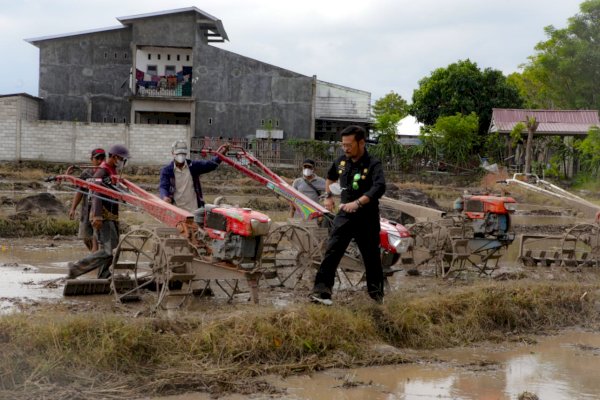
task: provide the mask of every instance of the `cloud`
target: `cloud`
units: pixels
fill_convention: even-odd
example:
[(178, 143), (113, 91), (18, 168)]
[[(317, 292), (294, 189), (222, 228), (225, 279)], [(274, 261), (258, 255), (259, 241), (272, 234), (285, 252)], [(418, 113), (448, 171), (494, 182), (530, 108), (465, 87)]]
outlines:
[[(568, 18), (578, 12), (580, 0), (562, 0), (549, 6), (546, 0), (506, 0), (502, 2), (489, 2), (478, 0), (373, 0), (369, 1), (345, 0), (305, 0), (298, 2), (275, 0), (205, 0), (196, 6), (222, 20), (231, 41), (217, 46), (226, 50), (323, 80), (371, 92), (373, 101), (393, 90), (410, 100), (419, 80), (427, 76), (435, 69), (468, 57), (482, 68), (489, 67), (508, 73), (513, 72), (533, 54), (535, 44), (545, 39), (543, 28), (548, 25), (565, 26)], [(173, 0), (168, 3), (155, 0), (85, 0), (23, 0), (18, 2), (6, 2), (0, 12), (0, 49), (11, 57), (0, 57), (0, 72), (4, 78), (0, 82), (0, 93), (28, 92), (37, 95), (38, 64), (39, 50), (22, 39), (74, 32), (118, 25), (118, 17), (192, 6), (189, 0)]]

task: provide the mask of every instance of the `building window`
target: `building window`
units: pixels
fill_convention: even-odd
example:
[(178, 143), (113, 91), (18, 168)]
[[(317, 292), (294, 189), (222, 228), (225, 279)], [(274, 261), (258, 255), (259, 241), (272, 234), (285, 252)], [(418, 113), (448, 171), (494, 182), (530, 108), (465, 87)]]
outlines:
[(272, 119), (269, 119), (268, 122), (269, 127), (270, 127), (274, 126), (272, 124)]
[(115, 117), (113, 117), (113, 123), (116, 123), (117, 122), (117, 118)]
[(190, 56), (188, 55), (186, 55), (186, 61), (190, 61)]
[(275, 125), (277, 127), (279, 127), (279, 120), (276, 120)]
[(151, 60), (151, 54), (148, 54), (148, 60)]
[(106, 51), (104, 54), (104, 58), (107, 59), (108, 58), (108, 54)]
[(118, 57), (118, 53), (115, 52), (114, 54), (114, 58), (117, 59)]
[(157, 59), (160, 60), (161, 58), (161, 54), (157, 54)]
[(148, 65), (147, 68), (147, 74), (153, 76), (157, 76), (157, 66), (155, 65)]
[(165, 76), (172, 76), (176, 75), (176, 67), (173, 65), (166, 65), (165, 68)]
[(125, 117), (123, 119), (123, 123), (126, 123), (127, 121)]
[(167, 60), (171, 61), (169, 60), (171, 60), (171, 56), (169, 53), (167, 56)]
[(180, 56), (178, 53), (177, 57), (177, 61), (180, 61)]
[(124, 53), (123, 56), (124, 59), (127, 59), (128, 56), (127, 53)]
[(103, 119), (103, 123), (106, 123), (107, 121), (107, 117), (104, 116)]
[(208, 119), (208, 124), (211, 125), (212, 125), (213, 119), (211, 118)]
[(260, 126), (263, 127), (265, 126), (265, 120), (263, 119), (261, 119)]

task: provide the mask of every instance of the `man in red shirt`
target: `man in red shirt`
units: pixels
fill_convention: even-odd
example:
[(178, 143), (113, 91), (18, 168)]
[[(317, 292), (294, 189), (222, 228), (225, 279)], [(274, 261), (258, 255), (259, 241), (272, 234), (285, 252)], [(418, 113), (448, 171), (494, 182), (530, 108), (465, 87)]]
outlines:
[[(97, 240), (99, 244), (99, 250), (74, 263), (69, 264), (69, 269), (68, 278), (72, 279), (95, 269), (99, 269), (98, 274), (98, 278), (106, 278), (110, 277), (110, 265), (112, 264), (113, 252), (117, 245), (119, 240), (119, 233), (118, 220), (119, 214), (118, 203), (110, 199), (95, 195), (91, 201), (90, 220), (97, 236)], [(111, 176), (116, 175), (122, 171), (129, 156), (129, 151), (124, 145), (113, 145), (109, 150), (109, 158), (101, 164), (94, 175), (93, 179), (97, 182), (106, 182)]]

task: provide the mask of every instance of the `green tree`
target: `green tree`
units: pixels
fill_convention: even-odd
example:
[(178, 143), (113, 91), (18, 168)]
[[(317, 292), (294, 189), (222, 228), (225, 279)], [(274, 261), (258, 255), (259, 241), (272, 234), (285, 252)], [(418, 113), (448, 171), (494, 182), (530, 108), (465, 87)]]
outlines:
[(549, 40), (538, 43), (535, 48), (536, 54), (530, 57), (521, 74), (510, 79), (517, 85), (529, 104), (548, 108), (577, 109), (600, 109), (600, 0), (587, 0), (580, 4), (580, 13), (568, 19), (568, 26), (563, 29), (557, 29), (553, 26), (549, 26), (544, 29)]
[(395, 141), (396, 129), (397, 124), (402, 118), (408, 114), (408, 104), (400, 95), (392, 91), (376, 101), (373, 107), (373, 116), (375, 120), (374, 127), (379, 136), (380, 141), (385, 134)]
[(409, 114), (408, 113), (409, 107), (407, 101), (405, 100), (398, 94), (392, 91), (383, 97), (375, 101), (373, 108), (373, 115), (376, 121), (381, 116), (394, 114), (399, 116), (399, 120)]
[(582, 169), (587, 173), (596, 177), (600, 171), (600, 128), (594, 127), (589, 130), (587, 137), (585, 139), (574, 144), (575, 148), (580, 151)]
[(420, 121), (429, 125), (433, 125), (439, 117), (453, 116), (457, 113), (467, 115), (473, 112), (478, 116), (479, 122), (478, 131), (480, 135), (486, 135), (491, 121), (492, 108), (522, 108), (523, 102), (516, 87), (508, 82), (505, 76), (499, 71), (488, 68), (482, 71), (478, 68), (476, 64), (467, 59), (459, 61), (444, 68), (438, 68), (429, 76), (419, 81), (419, 88), (413, 92), (412, 114)]
[(443, 160), (448, 163), (459, 166), (466, 166), (474, 155), (473, 151), (478, 141), (478, 136), (477, 132), (479, 124), (478, 116), (473, 112), (468, 115), (463, 115), (459, 113), (453, 116), (439, 117), (431, 131), (423, 135), (423, 140), (425, 145), (435, 149), (439, 156), (443, 156)]
[(401, 119), (408, 114), (408, 104), (401, 96), (393, 91), (376, 101), (373, 107), (373, 115), (375, 119), (374, 127), (378, 135), (378, 145), (370, 147), (369, 151), (376, 156), (389, 165), (392, 164), (399, 167), (403, 164), (403, 159), (406, 152), (402, 145), (399, 144), (396, 139), (396, 126)]

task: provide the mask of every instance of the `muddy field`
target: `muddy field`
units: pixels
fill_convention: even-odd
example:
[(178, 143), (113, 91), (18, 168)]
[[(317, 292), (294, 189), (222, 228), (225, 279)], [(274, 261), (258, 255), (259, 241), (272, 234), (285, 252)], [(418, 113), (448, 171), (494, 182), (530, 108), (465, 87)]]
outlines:
[[(263, 280), (259, 287), (260, 305), (253, 305), (246, 287), (231, 300), (214, 283), (212, 296), (194, 297), (186, 310), (149, 315), (147, 303), (117, 303), (111, 295), (62, 297), (67, 263), (87, 254), (84, 245), (74, 237), (77, 226), (65, 217), (72, 194), (62, 188), (40, 182), (44, 172), (29, 171), (30, 177), (5, 172), (0, 187), (2, 235), (0, 239), (0, 358), (4, 365), (0, 371), (0, 398), (107, 398), (165, 398), (182, 400), (207, 398), (372, 399), (452, 398), (457, 399), (593, 399), (600, 390), (595, 379), (578, 366), (599, 366), (600, 335), (596, 333), (600, 303), (600, 275), (594, 268), (526, 267), (517, 262), (517, 246), (510, 246), (491, 278), (473, 274), (457, 280), (442, 280), (426, 269), (410, 275), (411, 265), (396, 265), (400, 271), (391, 276), (385, 305), (371, 304), (361, 284), (353, 288), (347, 281), (334, 293), (335, 307), (312, 306), (307, 299), (310, 276), (294, 290), (274, 286)], [(224, 171), (203, 183), (208, 201), (224, 195), (228, 203), (260, 210), (276, 221), (286, 221), (289, 205), (247, 179)], [(521, 220), (514, 232), (556, 235), (585, 220), (566, 204), (515, 191), (509, 193), (521, 204), (529, 205), (516, 213)], [(484, 187), (479, 180), (459, 185), (392, 181), (387, 196), (450, 211), (453, 202), (464, 190), (508, 192), (502, 186)], [(50, 216), (34, 206), (18, 211), (24, 197), (47, 192), (57, 199)], [(122, 216), (124, 228), (156, 225), (156, 221), (136, 209), (126, 208)], [(153, 174), (130, 177), (152, 192), (157, 180)], [(383, 215), (394, 219), (396, 210), (383, 209)], [(48, 236), (43, 231), (59, 230)]]

